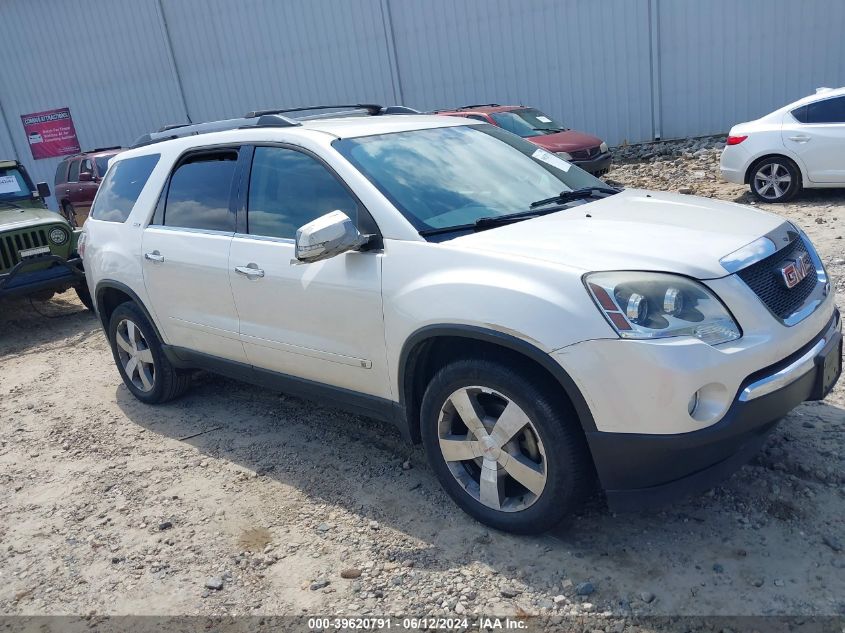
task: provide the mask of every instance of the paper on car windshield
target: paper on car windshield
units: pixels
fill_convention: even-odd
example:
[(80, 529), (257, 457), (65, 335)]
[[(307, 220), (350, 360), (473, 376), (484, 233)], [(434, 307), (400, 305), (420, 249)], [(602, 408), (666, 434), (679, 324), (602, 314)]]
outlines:
[(542, 149), (537, 149), (531, 156), (536, 159), (565, 172), (568, 172), (571, 166), (570, 164), (554, 154)]
[(551, 123), (552, 121), (548, 117), (542, 116), (537, 116), (536, 119), (544, 123)]
[(0, 194), (7, 193), (16, 193), (22, 191), (15, 176), (0, 176)]

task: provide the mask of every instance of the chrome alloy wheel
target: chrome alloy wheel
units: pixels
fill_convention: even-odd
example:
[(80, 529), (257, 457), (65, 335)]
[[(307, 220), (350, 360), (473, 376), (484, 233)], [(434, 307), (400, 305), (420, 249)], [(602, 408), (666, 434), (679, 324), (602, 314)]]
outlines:
[(545, 450), (535, 426), (523, 410), (514, 402), (499, 392), (481, 386), (472, 386), (459, 389), (450, 395), (441, 408), (438, 421), (438, 436), (441, 453), (451, 473), (467, 493), (481, 503), (493, 509), (508, 512), (520, 511), (532, 505), (543, 492), (547, 479), (547, 463)]
[(136, 388), (143, 392), (148, 392), (153, 389), (155, 382), (155, 365), (152, 353), (147, 342), (140, 329), (134, 322), (128, 319), (123, 319), (117, 325), (115, 337), (118, 354), (122, 366), (127, 377)]
[(776, 200), (780, 198), (788, 191), (792, 181), (789, 171), (784, 165), (772, 162), (764, 165), (757, 171), (754, 177), (755, 187), (760, 196), (766, 199)]

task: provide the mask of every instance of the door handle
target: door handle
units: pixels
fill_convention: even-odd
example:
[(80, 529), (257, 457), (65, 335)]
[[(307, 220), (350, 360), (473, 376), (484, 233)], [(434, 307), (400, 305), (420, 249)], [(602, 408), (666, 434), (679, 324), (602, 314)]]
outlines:
[(259, 268), (256, 263), (251, 263), (245, 266), (238, 266), (234, 268), (235, 272), (245, 276), (250, 279), (257, 278), (263, 278), (265, 274), (264, 270)]
[(154, 250), (156, 251), (145, 253), (144, 255), (145, 259), (155, 262), (164, 262), (165, 259), (163, 255), (160, 254), (158, 250)]
[(798, 135), (789, 137), (788, 136), (789, 140), (801, 143), (810, 141), (812, 137), (801, 135)]

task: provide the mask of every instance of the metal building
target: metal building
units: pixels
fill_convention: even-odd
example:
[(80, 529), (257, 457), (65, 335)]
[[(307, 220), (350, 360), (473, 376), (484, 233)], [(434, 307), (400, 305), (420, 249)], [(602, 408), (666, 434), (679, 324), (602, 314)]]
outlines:
[(163, 124), (231, 117), (259, 108), (335, 102), (401, 103), (422, 109), (488, 102), (531, 104), (573, 127), (598, 134), (612, 144), (724, 132), (735, 122), (752, 119), (823, 86), (845, 85), (845, 2), (837, 0), (423, 0), (1, 0), (0, 5), (0, 157), (21, 159), (35, 180), (52, 182), (58, 157), (33, 161), (20, 115), (69, 106), (82, 148), (125, 144)]

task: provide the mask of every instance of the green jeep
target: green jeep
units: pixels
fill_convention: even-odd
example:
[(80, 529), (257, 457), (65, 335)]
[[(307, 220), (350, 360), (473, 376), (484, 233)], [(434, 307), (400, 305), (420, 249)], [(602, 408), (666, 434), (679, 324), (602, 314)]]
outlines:
[(87, 308), (92, 309), (91, 298), (85, 281), (81, 258), (77, 252), (77, 243), (80, 233), (74, 230), (63, 217), (47, 208), (45, 200), (51, 193), (46, 182), (34, 186), (23, 165), (13, 160), (0, 160), (0, 299), (16, 295), (29, 295), (46, 299), (73, 286), (82, 302)]

